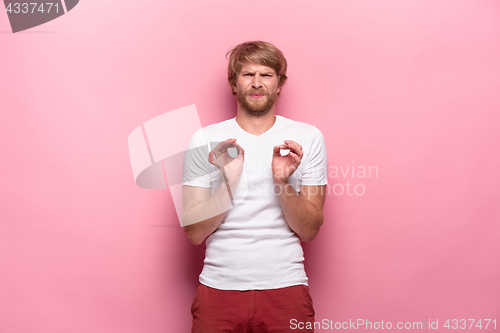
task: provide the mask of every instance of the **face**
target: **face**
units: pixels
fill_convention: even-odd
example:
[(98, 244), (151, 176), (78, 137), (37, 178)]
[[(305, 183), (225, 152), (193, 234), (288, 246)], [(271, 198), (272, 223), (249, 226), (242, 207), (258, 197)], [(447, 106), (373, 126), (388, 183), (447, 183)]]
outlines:
[(235, 85), (232, 90), (236, 92), (238, 103), (244, 111), (252, 115), (258, 116), (263, 115), (270, 111), (276, 103), (277, 95), (280, 91), (278, 87), (278, 76), (273, 68), (262, 65), (248, 62), (243, 64)]

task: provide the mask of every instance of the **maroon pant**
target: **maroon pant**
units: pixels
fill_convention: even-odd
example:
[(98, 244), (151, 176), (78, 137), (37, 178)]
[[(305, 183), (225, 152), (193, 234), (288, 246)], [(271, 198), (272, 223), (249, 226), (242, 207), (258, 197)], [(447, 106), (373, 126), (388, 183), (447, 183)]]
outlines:
[(227, 332), (235, 333), (298, 332), (315, 332), (311, 330), (305, 330), (291, 329), (298, 327), (291, 323), (303, 322), (314, 322), (314, 309), (308, 286), (300, 285), (277, 289), (240, 291), (232, 290), (222, 290), (211, 288), (200, 283), (193, 301), (191, 310), (193, 318), (192, 333), (218, 333)]

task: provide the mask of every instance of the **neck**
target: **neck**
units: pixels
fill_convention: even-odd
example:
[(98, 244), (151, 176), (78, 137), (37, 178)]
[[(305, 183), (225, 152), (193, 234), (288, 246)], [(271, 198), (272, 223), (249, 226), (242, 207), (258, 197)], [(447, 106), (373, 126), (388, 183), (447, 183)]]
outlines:
[(268, 131), (274, 124), (276, 120), (274, 107), (265, 114), (264, 115), (256, 116), (250, 114), (245, 111), (238, 105), (236, 121), (241, 128), (245, 131), (253, 135), (258, 136)]

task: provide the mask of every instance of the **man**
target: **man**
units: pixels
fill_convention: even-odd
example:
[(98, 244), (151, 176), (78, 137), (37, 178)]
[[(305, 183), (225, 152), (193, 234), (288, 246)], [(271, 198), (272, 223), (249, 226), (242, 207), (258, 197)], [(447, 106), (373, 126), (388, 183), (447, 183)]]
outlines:
[(192, 305), (193, 324), (191, 332), (293, 332), (290, 322), (314, 322), (314, 313), (303, 263), (304, 258), (300, 241), (310, 241), (315, 238), (323, 221), (323, 209), (327, 179), (327, 155), (323, 137), (320, 131), (313, 126), (291, 120), (275, 115), (276, 103), (286, 79), (287, 62), (282, 53), (274, 45), (261, 41), (239, 44), (229, 52), (228, 81), (233, 93), (237, 98), (237, 113), (235, 118), (206, 127), (194, 134), (185, 157), (183, 183), (183, 223), (187, 237), (194, 244), (199, 245), (206, 239), (206, 255), (198, 289)]

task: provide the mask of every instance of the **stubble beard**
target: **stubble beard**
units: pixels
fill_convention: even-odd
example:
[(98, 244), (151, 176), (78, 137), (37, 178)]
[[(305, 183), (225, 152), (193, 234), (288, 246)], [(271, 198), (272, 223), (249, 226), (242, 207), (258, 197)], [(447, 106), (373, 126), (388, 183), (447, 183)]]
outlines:
[[(251, 91), (249, 92), (237, 93), (237, 98), (238, 102), (244, 111), (245, 111), (250, 115), (257, 116), (261, 116), (267, 114), (272, 108), (276, 104), (277, 95), (268, 94), (267, 92), (257, 91)], [(249, 96), (254, 93), (262, 93), (266, 97), (262, 97), (261, 99), (265, 98), (266, 101), (254, 100), (252, 104), (249, 100), (253, 99)]]

